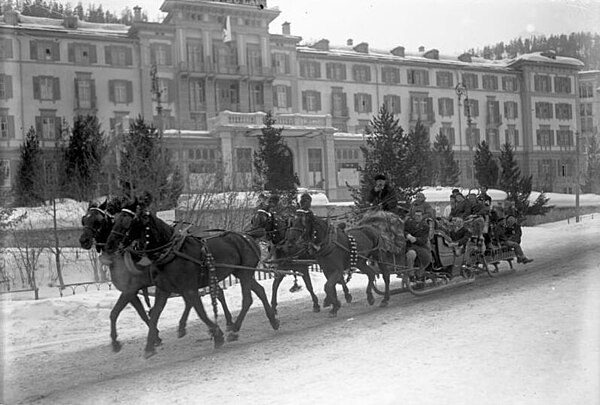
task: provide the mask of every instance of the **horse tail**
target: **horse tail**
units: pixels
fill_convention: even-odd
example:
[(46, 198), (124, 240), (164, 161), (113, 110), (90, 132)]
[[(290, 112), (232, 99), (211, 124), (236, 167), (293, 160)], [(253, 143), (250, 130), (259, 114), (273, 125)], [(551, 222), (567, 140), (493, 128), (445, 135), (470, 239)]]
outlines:
[(218, 279), (214, 262), (214, 258), (212, 254), (205, 244), (206, 257), (206, 261), (209, 272), (209, 291), (211, 299), (211, 303), (213, 308), (215, 323), (217, 322), (218, 312), (217, 301), (219, 292)]

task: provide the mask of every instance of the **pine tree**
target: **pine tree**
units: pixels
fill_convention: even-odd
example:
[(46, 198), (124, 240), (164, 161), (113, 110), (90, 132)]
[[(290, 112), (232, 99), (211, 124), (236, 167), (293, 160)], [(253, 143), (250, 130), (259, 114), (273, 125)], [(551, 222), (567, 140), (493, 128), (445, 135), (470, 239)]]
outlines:
[(479, 145), (478, 143), (475, 153), (474, 160), (475, 176), (480, 186), (485, 186), (489, 188), (496, 186), (498, 179), (498, 172), (499, 170), (498, 165), (492, 154), (486, 141), (484, 139)]
[(258, 136), (259, 146), (254, 155), (253, 163), (258, 176), (255, 181), (255, 188), (262, 190), (266, 190), (273, 194), (280, 195), (280, 204), (289, 209), (295, 209), (296, 205), (297, 191), (297, 177), (294, 173), (293, 168), (293, 158), (289, 150), (282, 135), (283, 127), (277, 128), (274, 126), (276, 122), (269, 111), (263, 120), (264, 127), (260, 129), (262, 134)]
[(433, 162), (432, 185), (449, 186), (456, 186), (459, 181), (460, 171), (458, 163), (454, 157), (454, 153), (447, 137), (442, 134), (438, 134), (433, 145), (432, 160)]
[(521, 173), (517, 163), (514, 157), (514, 151), (510, 143), (502, 144), (500, 159), (500, 166), (501, 170), (500, 172), (499, 187), (508, 193), (517, 189), (519, 181), (521, 177)]
[(68, 143), (65, 152), (65, 165), (67, 189), (70, 190), (74, 198), (81, 201), (90, 200), (94, 197), (95, 192), (98, 188), (102, 172), (102, 160), (106, 152), (106, 144), (104, 140), (104, 133), (97, 117), (90, 115), (76, 117)]
[(587, 168), (585, 176), (585, 182), (584, 191), (589, 193), (594, 192), (600, 192), (600, 144), (596, 136), (590, 137), (586, 155), (587, 159)]
[(129, 197), (139, 196), (146, 192), (151, 192), (156, 210), (163, 210), (173, 208), (183, 188), (181, 173), (177, 174), (178, 170), (173, 168), (169, 151), (164, 147), (162, 136), (156, 128), (145, 123), (142, 117), (138, 116), (125, 136), (121, 153), (121, 161), (119, 169), (119, 177), (122, 194)]
[(423, 125), (421, 121), (417, 121), (414, 129), (410, 131), (407, 137), (407, 151), (404, 163), (406, 170), (403, 181), (399, 185), (411, 190), (417, 190), (426, 185), (432, 185), (432, 155), (428, 129)]
[(25, 141), (20, 148), (20, 157), (13, 191), (15, 196), (15, 204), (18, 206), (28, 206), (41, 204), (44, 200), (44, 194), (42, 180), (44, 178), (42, 153), (39, 138), (34, 128), (32, 126), (27, 133)]

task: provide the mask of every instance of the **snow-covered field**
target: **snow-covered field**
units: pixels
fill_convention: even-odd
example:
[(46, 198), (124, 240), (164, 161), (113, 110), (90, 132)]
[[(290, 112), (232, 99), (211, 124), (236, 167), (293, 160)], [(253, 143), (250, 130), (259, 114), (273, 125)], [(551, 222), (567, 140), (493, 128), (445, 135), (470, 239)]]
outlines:
[[(9, 295), (0, 300), (2, 333), (2, 403), (69, 404), (162, 404), (166, 403), (275, 404), (600, 404), (600, 355), (600, 214), (585, 216), (580, 223), (563, 221), (524, 229), (524, 251), (536, 260), (527, 266), (519, 265), (516, 273), (498, 279), (480, 278), (465, 288), (424, 298), (407, 295), (393, 296), (389, 308), (369, 307), (364, 294), (366, 279), (357, 274), (350, 283), (355, 300), (342, 306), (338, 318), (330, 319), (325, 311), (314, 315), (307, 292), (290, 293), (291, 277), (286, 278), (279, 291), (281, 330), (272, 331), (256, 298), (237, 342), (229, 343), (215, 352), (204, 327), (192, 313), (186, 338), (176, 339), (176, 325), (184, 306), (180, 299), (171, 299), (159, 323), (164, 344), (149, 361), (141, 357), (147, 329), (131, 307), (122, 312), (118, 325), (119, 337), (124, 346), (119, 354), (110, 350), (109, 313), (119, 294), (113, 290), (90, 290), (59, 298), (56, 288), (42, 286), (40, 301)], [(226, 290), (226, 299), (235, 316), (241, 300), (238, 286)], [(322, 274), (314, 273), (312, 279), (321, 300), (324, 296)], [(270, 280), (262, 283), (270, 294)]]

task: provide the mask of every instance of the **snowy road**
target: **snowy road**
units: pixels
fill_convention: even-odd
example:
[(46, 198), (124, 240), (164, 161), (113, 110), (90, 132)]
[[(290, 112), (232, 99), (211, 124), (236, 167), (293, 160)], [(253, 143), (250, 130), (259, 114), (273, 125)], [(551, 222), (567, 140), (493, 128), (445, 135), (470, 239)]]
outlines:
[[(600, 219), (567, 227), (556, 225), (524, 229), (525, 249), (536, 261), (512, 274), (495, 280), (482, 276), (469, 286), (420, 299), (405, 293), (392, 297), (389, 308), (369, 307), (364, 294), (365, 278), (357, 274), (349, 285), (355, 300), (342, 306), (337, 319), (329, 319), (326, 312), (313, 315), (307, 292), (289, 294), (290, 280), (284, 280), (279, 311), (281, 330), (272, 331), (256, 299), (240, 334), (240, 339), (215, 352), (204, 328), (193, 316), (186, 338), (176, 339), (176, 322), (183, 307), (180, 300), (170, 300), (160, 325), (164, 344), (149, 361), (142, 358), (146, 330), (131, 309), (121, 316), (119, 331), (124, 347), (120, 353), (110, 352), (107, 314), (117, 295), (104, 292), (34, 304), (40, 322), (32, 327), (30, 319), (19, 321), (17, 315), (32, 316), (12, 303), (9, 310), (13, 320), (9, 325), (4, 384), (4, 403), (67, 404), (193, 404), (197, 403), (252, 404), (600, 404), (599, 376), (600, 352), (600, 248)], [(236, 288), (228, 290), (228, 302), (236, 309)], [(322, 300), (321, 275), (312, 277)]]

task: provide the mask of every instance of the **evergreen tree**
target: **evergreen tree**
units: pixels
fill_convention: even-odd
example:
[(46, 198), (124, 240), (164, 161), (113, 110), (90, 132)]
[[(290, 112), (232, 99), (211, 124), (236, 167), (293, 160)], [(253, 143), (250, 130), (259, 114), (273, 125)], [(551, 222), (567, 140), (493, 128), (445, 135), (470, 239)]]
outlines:
[(25, 142), (20, 146), (20, 157), (13, 190), (15, 197), (15, 204), (18, 206), (29, 206), (42, 204), (44, 200), (44, 194), (42, 180), (44, 178), (42, 152), (40, 146), (39, 138), (34, 128), (32, 126), (26, 134)]
[(485, 186), (489, 188), (496, 186), (498, 179), (498, 172), (499, 170), (498, 165), (492, 154), (486, 141), (484, 139), (477, 147), (475, 151), (474, 162), (475, 176), (480, 186)]
[(432, 155), (428, 129), (423, 125), (421, 121), (417, 121), (414, 129), (410, 131), (407, 137), (407, 150), (405, 162), (403, 162), (407, 171), (401, 186), (411, 190), (416, 190), (422, 188), (423, 186), (432, 184)]
[(258, 148), (254, 153), (253, 163), (256, 170), (257, 176), (255, 180), (255, 188), (268, 191), (273, 194), (280, 195), (280, 204), (284, 207), (292, 210), (296, 208), (297, 189), (297, 178), (293, 170), (293, 157), (282, 136), (283, 128), (277, 128), (274, 126), (276, 122), (269, 111), (263, 119), (264, 128), (261, 128), (261, 133), (258, 137), (259, 144)]
[(454, 159), (454, 153), (447, 137), (442, 134), (438, 134), (433, 144), (432, 161), (433, 172), (432, 175), (432, 185), (449, 186), (454, 186), (458, 185), (460, 173), (458, 162)]
[(65, 152), (66, 189), (70, 190), (72, 197), (81, 201), (90, 200), (95, 196), (102, 173), (102, 160), (106, 152), (106, 144), (104, 140), (104, 133), (97, 117), (90, 115), (76, 117), (68, 143)]
[[(594, 192), (596, 193), (600, 192), (600, 144), (596, 136), (590, 137), (586, 155), (587, 159), (587, 170), (585, 176), (585, 182), (584, 191), (589, 193)], [(580, 168), (576, 168), (577, 171)]]
[(386, 176), (389, 186), (395, 189), (400, 201), (414, 194), (421, 189), (411, 188), (407, 165), (407, 159), (409, 139), (399, 124), (399, 120), (383, 105), (380, 109), (378, 115), (373, 117), (365, 132), (366, 137), (365, 146), (360, 146), (365, 162), (360, 181), (359, 188), (349, 187), (353, 198), (359, 207), (367, 206), (366, 200), (369, 192), (374, 185), (374, 178), (378, 173)]
[(169, 152), (163, 145), (162, 134), (154, 127), (145, 123), (142, 117), (138, 116), (124, 137), (119, 173), (120, 184), (123, 194), (130, 197), (139, 196), (146, 192), (151, 193), (156, 210), (163, 210), (173, 208), (183, 188), (182, 177), (177, 168), (173, 168)]
[(500, 169), (501, 167), (499, 182), (499, 187), (508, 193), (516, 190), (518, 186), (521, 177), (521, 173), (517, 163), (514, 157), (514, 151), (510, 143), (506, 143), (502, 145), (500, 159)]

